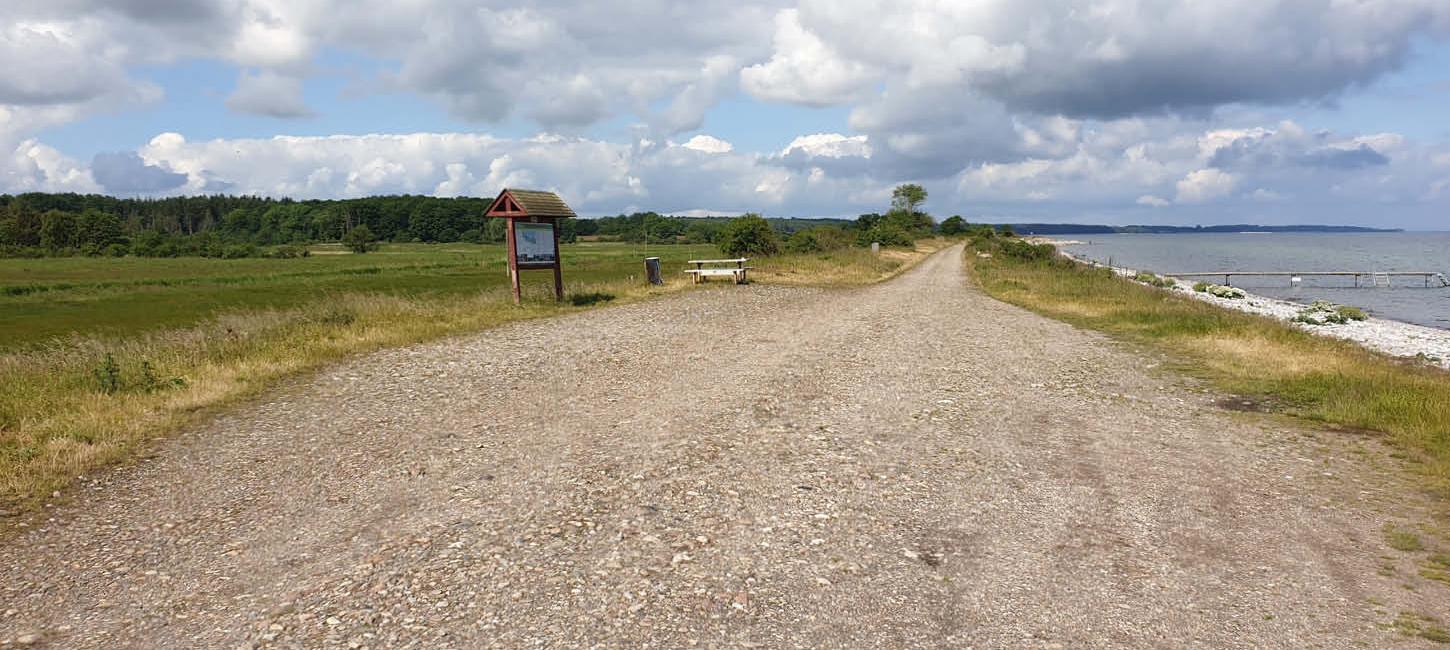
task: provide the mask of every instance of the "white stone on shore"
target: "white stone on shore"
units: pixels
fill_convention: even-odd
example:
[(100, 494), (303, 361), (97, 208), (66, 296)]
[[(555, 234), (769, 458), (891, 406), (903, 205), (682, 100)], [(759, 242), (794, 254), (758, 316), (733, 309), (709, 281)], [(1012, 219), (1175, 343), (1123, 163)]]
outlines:
[[(1270, 317), (1315, 334), (1351, 341), (1373, 350), (1399, 357), (1418, 357), (1450, 371), (1450, 331), (1391, 320), (1371, 317), (1363, 321), (1353, 321), (1343, 324), (1315, 325), (1293, 322), (1294, 317), (1307, 305), (1246, 293), (1244, 298), (1228, 299), (1193, 290), (1192, 283), (1176, 278), (1168, 278), (1175, 282), (1174, 291), (1223, 307)], [(1114, 273), (1131, 279), (1137, 275), (1138, 270), (1113, 267)], [(1061, 253), (1079, 262), (1090, 264), (1096, 263)]]

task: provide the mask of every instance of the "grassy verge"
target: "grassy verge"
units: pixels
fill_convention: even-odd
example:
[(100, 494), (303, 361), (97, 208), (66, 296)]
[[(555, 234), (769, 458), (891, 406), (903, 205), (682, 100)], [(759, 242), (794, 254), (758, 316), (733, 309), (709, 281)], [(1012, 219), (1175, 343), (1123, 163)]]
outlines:
[(1219, 388), (1233, 393), (1258, 397), (1286, 413), (1344, 427), (1382, 432), (1419, 466), (1425, 487), (1444, 496), (1450, 495), (1450, 372), (1395, 360), (1348, 342), (1316, 336), (1267, 318), (1230, 310), (1123, 279), (1104, 269), (1096, 269), (1015, 246), (977, 242), (993, 256), (983, 259), (968, 248), (973, 276), (989, 295), (1054, 318), (1167, 352), (1183, 370), (1206, 379)]
[[(362, 256), (320, 254), (296, 260), (153, 260), (76, 258), (12, 261), (0, 264), (0, 285), (46, 287), (0, 295), (0, 476), (0, 513), (29, 511), (77, 477), (131, 457), (151, 439), (163, 437), (229, 403), (258, 393), (282, 378), (312, 370), (353, 354), (482, 329), (512, 321), (566, 313), (600, 304), (618, 304), (688, 288), (682, 261), (694, 257), (719, 257), (711, 247), (675, 246), (648, 250), (627, 244), (581, 244), (564, 249), (570, 302), (554, 304), (546, 273), (526, 274), (527, 304), (516, 308), (509, 299), (500, 247), (453, 245), (439, 247), (393, 246)], [(780, 256), (758, 260), (763, 283), (864, 284), (898, 273), (942, 245), (924, 242), (916, 251), (886, 252), (879, 258), (866, 251), (842, 251), (812, 256)], [(645, 287), (641, 257), (658, 254), (665, 258), (666, 287)]]

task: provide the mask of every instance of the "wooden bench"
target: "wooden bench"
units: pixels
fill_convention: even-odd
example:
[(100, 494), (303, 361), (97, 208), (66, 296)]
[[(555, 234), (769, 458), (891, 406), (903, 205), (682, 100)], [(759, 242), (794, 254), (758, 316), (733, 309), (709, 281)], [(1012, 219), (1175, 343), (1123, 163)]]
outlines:
[[(692, 275), (694, 283), (698, 284), (708, 277), (717, 276), (732, 276), (736, 284), (744, 284), (748, 282), (747, 271), (755, 267), (746, 266), (747, 258), (738, 258), (734, 259), (702, 260), (691, 260), (686, 263), (696, 266), (683, 272)], [(735, 266), (716, 266), (708, 267), (705, 265), (726, 265), (731, 263)]]

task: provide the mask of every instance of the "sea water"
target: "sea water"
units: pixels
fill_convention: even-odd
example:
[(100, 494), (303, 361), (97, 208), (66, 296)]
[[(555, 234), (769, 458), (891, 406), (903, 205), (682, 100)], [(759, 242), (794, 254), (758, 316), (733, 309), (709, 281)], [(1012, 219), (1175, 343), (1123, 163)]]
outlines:
[[(1426, 271), (1443, 273), (1450, 279), (1450, 232), (1401, 232), (1393, 233), (1229, 233), (1058, 235), (1055, 239), (1085, 242), (1062, 247), (1073, 255), (1113, 265), (1164, 274), (1223, 271), (1346, 271), (1361, 272)], [(1428, 290), (1420, 277), (1393, 277), (1391, 287), (1372, 287), (1370, 277), (1361, 278), (1361, 287), (1355, 288), (1353, 277), (1304, 277), (1300, 285), (1292, 288), (1288, 277), (1234, 277), (1231, 284), (1257, 294), (1304, 303), (1321, 300), (1360, 307), (1379, 317), (1441, 328), (1450, 329), (1450, 288), (1441, 288), (1438, 280), (1432, 278)], [(1182, 278), (1221, 283), (1223, 278)]]

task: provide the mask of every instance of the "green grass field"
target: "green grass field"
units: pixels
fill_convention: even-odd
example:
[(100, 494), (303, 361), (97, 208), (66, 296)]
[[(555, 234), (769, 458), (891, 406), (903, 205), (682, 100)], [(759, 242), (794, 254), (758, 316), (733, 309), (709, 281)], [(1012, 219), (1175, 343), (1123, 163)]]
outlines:
[[(338, 246), (314, 246), (312, 257), (295, 259), (108, 258), (0, 259), (0, 350), (28, 347), (75, 333), (87, 336), (119, 336), (191, 325), (226, 312), (295, 308), (331, 295), (354, 293), (421, 297), (476, 294), (508, 286), (503, 245), (438, 244), (400, 244), (357, 256)], [(680, 270), (687, 258), (719, 256), (711, 246), (634, 246), (626, 244), (583, 243), (563, 246), (566, 287), (618, 282), (643, 273), (642, 258), (648, 255), (659, 255), (667, 273)], [(553, 280), (548, 272), (525, 272), (526, 288), (541, 298), (548, 295)]]
[[(235, 400), (259, 393), (280, 378), (311, 370), (353, 354), (588, 308), (553, 301), (552, 272), (524, 271), (525, 305), (511, 304), (502, 245), (406, 244), (356, 256), (336, 246), (314, 246), (310, 257), (293, 259), (118, 258), (0, 259), (0, 512), (29, 510), (82, 474), (128, 458), (148, 440), (165, 435)], [(687, 259), (723, 257), (709, 245), (645, 245), (591, 242), (563, 246), (565, 291), (580, 296), (607, 295), (614, 304), (691, 288), (683, 271)], [(753, 259), (760, 282), (844, 286), (875, 282), (901, 271), (945, 243), (933, 239), (914, 251), (892, 250), (877, 256), (857, 250)], [(643, 257), (660, 256), (667, 286), (650, 288), (644, 281)]]

